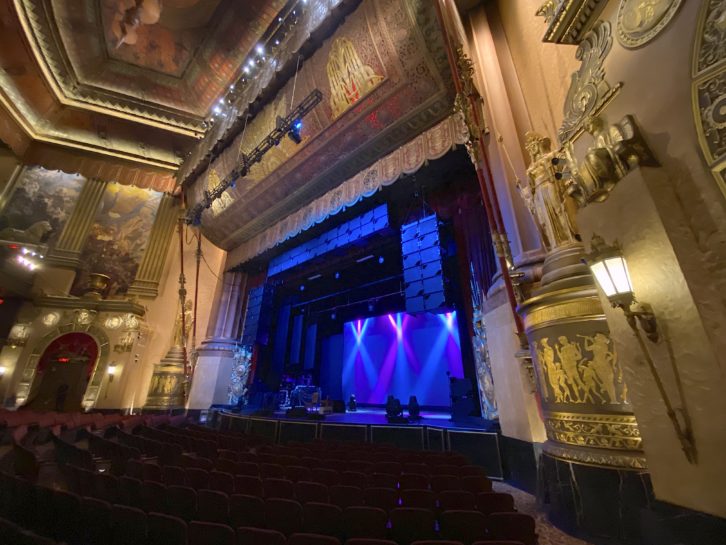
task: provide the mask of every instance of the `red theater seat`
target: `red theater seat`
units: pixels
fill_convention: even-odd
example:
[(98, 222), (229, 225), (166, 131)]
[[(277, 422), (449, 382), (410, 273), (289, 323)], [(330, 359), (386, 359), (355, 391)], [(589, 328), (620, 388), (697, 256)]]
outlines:
[(239, 494), (252, 495), (260, 497), (263, 497), (263, 484), (261, 479), (255, 476), (237, 475), (235, 478), (235, 492)]
[(267, 527), (278, 531), (286, 535), (302, 531), (302, 507), (297, 501), (279, 498), (270, 498), (265, 500), (265, 519)]
[(479, 475), (480, 476), (465, 476), (460, 479), (462, 489), (466, 490), (474, 494), (485, 492), (492, 492), (492, 482), (487, 477)]
[(328, 503), (329, 501), (329, 495), (328, 488), (326, 485), (319, 483), (304, 481), (298, 481), (295, 485), (295, 495), (297, 500), (302, 504), (309, 502)]
[(385, 511), (381, 509), (372, 507), (347, 507), (343, 513), (343, 531), (347, 538), (360, 537), (382, 539), (386, 537), (386, 525), (388, 517)]
[(484, 514), (487, 515), (494, 513), (515, 512), (514, 499), (512, 495), (504, 493), (481, 493), (477, 495), (477, 509)]
[(430, 485), (428, 476), (424, 474), (409, 473), (405, 473), (399, 476), (399, 484), (401, 490), (412, 489), (428, 489)]
[(438, 496), (439, 508), (441, 511), (454, 510), (476, 510), (476, 499), (475, 495), (467, 491), (462, 491), (450, 490), (441, 492)]
[(430, 540), (436, 538), (435, 521), (435, 516), (433, 512), (429, 510), (417, 508), (408, 508), (405, 507), (393, 509), (390, 514), (391, 522), (391, 537), (400, 545), (408, 545), (413, 542), (419, 540)]
[(187, 545), (187, 526), (185, 522), (177, 517), (158, 513), (149, 513), (147, 521), (148, 530), (147, 539), (147, 545)]
[(487, 519), (481, 512), (470, 510), (453, 510), (449, 511), (444, 511), (439, 518), (441, 535), (442, 539), (449, 539), (463, 542), (465, 545), (469, 545), (474, 542), (487, 538)]
[(494, 513), (486, 517), (486, 525), (491, 539), (520, 541), (525, 545), (536, 545), (537, 541), (537, 535), (535, 531), (535, 521), (531, 516), (519, 513)]
[(219, 471), (211, 471), (209, 474), (209, 487), (210, 489), (219, 491), (229, 495), (235, 493), (235, 480), (233, 474)]
[(303, 512), (304, 528), (305, 532), (340, 537), (342, 534), (343, 512), (341, 508), (331, 504), (324, 503), (308, 502), (303, 507)]
[(365, 505), (364, 504), (363, 492), (361, 488), (343, 485), (329, 486), (330, 503), (334, 504), (343, 509), (349, 507)]
[(172, 515), (187, 521), (195, 519), (197, 515), (197, 492), (191, 487), (171, 485), (167, 487), (167, 512)]
[(265, 478), (263, 481), (264, 498), (275, 498), (294, 499), (295, 497), (293, 482), (286, 479), (270, 478)]
[(189, 523), (188, 532), (188, 545), (235, 545), (236, 538), (234, 530), (227, 525), (196, 521)]
[(275, 530), (246, 527), (240, 527), (236, 529), (237, 538), (236, 545), (286, 545), (286, 539), (285, 535)]
[(364, 497), (365, 505), (379, 508), (384, 510), (387, 512), (397, 507), (398, 499), (398, 493), (395, 489), (389, 488), (382, 488), (372, 487), (374, 488), (369, 488), (364, 491)]
[(256, 496), (239, 494), (235, 494), (229, 497), (229, 512), (230, 522), (234, 528), (242, 526), (251, 527), (263, 527), (265, 518), (265, 507), (264, 500)]
[(287, 545), (342, 545), (339, 539), (335, 537), (326, 535), (320, 535), (308, 533), (297, 533), (290, 536), (287, 541)]
[(147, 529), (147, 515), (140, 509), (132, 507), (120, 505), (114, 505), (112, 509), (113, 529), (110, 538), (111, 545), (136, 545), (146, 543)]
[(434, 510), (436, 507), (436, 496), (434, 492), (430, 490), (422, 490), (412, 489), (410, 490), (402, 490), (400, 494), (403, 507), (413, 507)]
[(212, 522), (223, 524), (227, 524), (229, 518), (228, 507), (228, 495), (222, 492), (204, 489), (197, 491), (198, 506), (197, 514), (199, 521)]

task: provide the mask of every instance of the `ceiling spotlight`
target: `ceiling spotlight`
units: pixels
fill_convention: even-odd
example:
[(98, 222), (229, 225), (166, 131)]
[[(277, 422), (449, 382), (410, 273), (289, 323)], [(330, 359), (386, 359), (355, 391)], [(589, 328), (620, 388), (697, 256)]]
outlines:
[(250, 68), (247, 66), (246, 65), (243, 69), (243, 71), (245, 74), (249, 74), (250, 72)]
[(305, 289), (305, 285), (301, 285), (299, 289), (301, 290), (299, 291), (304, 291)]
[(259, 43), (256, 47), (256, 51), (258, 54), (259, 55), (263, 55), (264, 53), (264, 47), (260, 44)]
[(330, 317), (331, 317), (332, 320), (334, 320), (338, 317), (337, 316), (335, 312), (332, 312)]
[(340, 274), (341, 273), (337, 272), (335, 274), (335, 279), (339, 279), (340, 278)]
[(219, 105), (215, 105), (213, 109), (213, 113), (217, 115), (221, 114), (222, 110), (220, 106)]
[(380, 256), (378, 260), (379, 265), (380, 264), (383, 264), (385, 260), (383, 256)]
[(290, 139), (297, 144), (300, 144), (302, 140), (301, 133), (300, 135), (303, 125), (302, 119), (296, 119), (292, 124), (290, 129), (287, 134)]
[(276, 39), (275, 41), (275, 45), (279, 45), (280, 43), (279, 39)]

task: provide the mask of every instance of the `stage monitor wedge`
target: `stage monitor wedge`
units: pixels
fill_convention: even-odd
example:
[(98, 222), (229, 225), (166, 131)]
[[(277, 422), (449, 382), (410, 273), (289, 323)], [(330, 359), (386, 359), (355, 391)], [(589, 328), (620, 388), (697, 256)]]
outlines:
[(437, 215), (433, 214), (401, 226), (401, 241), (406, 311), (412, 314), (423, 312), (434, 312), (446, 308), (447, 304), (439, 232), (439, 224)]

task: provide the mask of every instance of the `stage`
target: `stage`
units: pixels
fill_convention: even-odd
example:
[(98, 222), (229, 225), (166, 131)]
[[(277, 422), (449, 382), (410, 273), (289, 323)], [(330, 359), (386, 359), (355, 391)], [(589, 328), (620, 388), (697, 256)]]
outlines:
[(421, 420), (405, 423), (388, 423), (384, 409), (364, 407), (355, 412), (337, 413), (301, 418), (288, 417), (283, 410), (262, 416), (259, 411), (249, 410), (235, 411), (223, 409), (214, 409), (209, 417), (210, 423), (219, 429), (240, 431), (266, 437), (278, 443), (286, 443), (290, 441), (308, 442), (317, 439), (366, 442), (395, 445), (399, 447), (414, 450), (454, 451), (465, 455), (475, 464), (482, 466), (490, 478), (502, 480), (503, 474), (498, 432), (487, 431), (487, 420), (472, 418), (461, 421), (451, 421), (449, 412), (421, 411)]

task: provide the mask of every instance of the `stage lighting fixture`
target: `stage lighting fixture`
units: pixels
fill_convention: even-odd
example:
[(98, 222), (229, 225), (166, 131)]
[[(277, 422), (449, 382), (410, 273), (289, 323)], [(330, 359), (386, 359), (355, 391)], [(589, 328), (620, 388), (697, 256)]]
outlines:
[(383, 264), (385, 260), (383, 256), (380, 256), (378, 260), (379, 264)]
[(305, 290), (305, 286), (303, 285), (301, 285), (299, 289), (301, 290), (299, 291), (303, 291)]
[(330, 316), (332, 320), (335, 320), (337, 318), (337, 314), (334, 312), (330, 314), (332, 315)]
[(302, 119), (296, 119), (292, 124), (290, 129), (287, 134), (290, 139), (297, 144), (300, 144), (302, 140), (301, 133), (300, 135), (303, 125)]
[(337, 272), (335, 274), (335, 279), (339, 279), (340, 278), (340, 274), (341, 273)]
[(420, 407), (417, 400), (416, 396), (410, 396), (408, 406), (409, 415), (409, 419), (414, 420), (420, 420)]
[(374, 308), (374, 304), (372, 303), (368, 303), (368, 310), (369, 312), (373, 312)]

